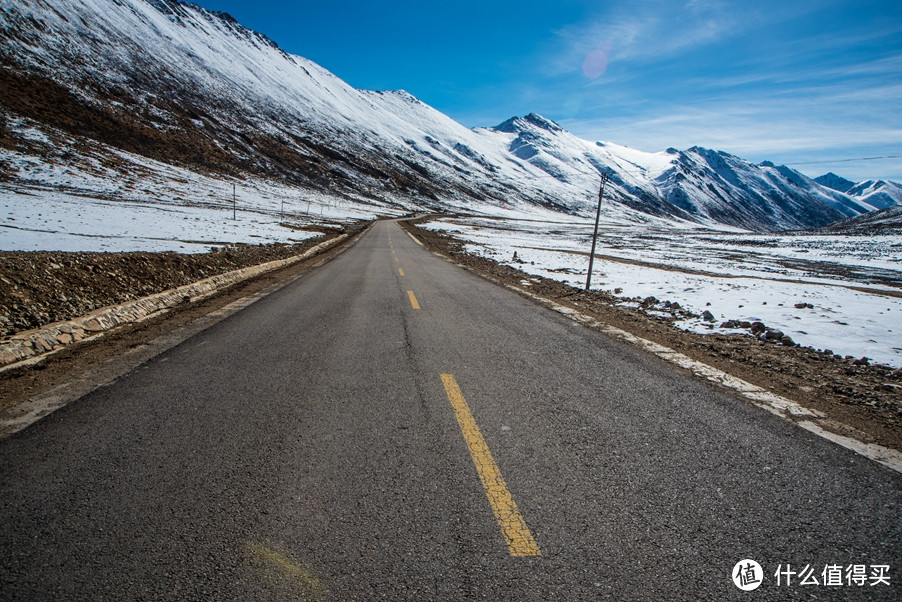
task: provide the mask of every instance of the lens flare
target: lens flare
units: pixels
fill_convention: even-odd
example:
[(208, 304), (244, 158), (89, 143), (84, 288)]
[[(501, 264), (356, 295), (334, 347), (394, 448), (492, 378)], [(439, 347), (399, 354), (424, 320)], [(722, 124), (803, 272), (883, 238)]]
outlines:
[(608, 64), (608, 56), (609, 44), (603, 43), (599, 48), (587, 54), (583, 61), (582, 68), (583, 74), (590, 79), (596, 79), (602, 76), (606, 72)]

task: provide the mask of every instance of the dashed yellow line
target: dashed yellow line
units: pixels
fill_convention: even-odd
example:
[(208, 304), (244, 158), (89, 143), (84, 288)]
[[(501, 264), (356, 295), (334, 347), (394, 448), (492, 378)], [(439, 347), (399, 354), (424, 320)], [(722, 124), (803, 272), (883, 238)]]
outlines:
[(495, 462), (453, 375), (449, 374), (441, 374), (442, 381), (492, 509), (506, 542), (511, 556), (540, 556), (541, 553), (530, 531), (517, 507)]
[(409, 298), (411, 305), (414, 310), (419, 310), (421, 309), (420, 305), (413, 292), (414, 291), (407, 291), (407, 294)]
[(399, 276), (404, 277), (405, 275), (404, 270), (400, 268), (398, 269), (399, 273)]

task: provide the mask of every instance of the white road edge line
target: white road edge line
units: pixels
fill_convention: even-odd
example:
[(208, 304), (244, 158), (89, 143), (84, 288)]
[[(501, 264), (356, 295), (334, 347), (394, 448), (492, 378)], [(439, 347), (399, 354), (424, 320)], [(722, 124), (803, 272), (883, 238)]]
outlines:
[(421, 247), (425, 249), (426, 248), (422, 242), (420, 241), (415, 237), (409, 231), (405, 230), (405, 231), (412, 240)]
[[(808, 431), (902, 474), (902, 452), (872, 443), (867, 443), (823, 429), (814, 421), (827, 418), (823, 413), (806, 408), (795, 402), (666, 347), (604, 323), (577, 311), (525, 290), (487, 276), (482, 276), (493, 282), (536, 301), (572, 320), (639, 347), (694, 374), (732, 390), (751, 401), (756, 405)], [(464, 269), (473, 272), (470, 268), (438, 253), (434, 254)], [(791, 417), (804, 417), (809, 419), (796, 421)], [(408, 235), (423, 246), (408, 230)]]
[[(751, 401), (756, 405), (817, 435), (896, 471), (902, 473), (902, 453), (880, 445), (866, 443), (823, 429), (813, 421), (827, 417), (823, 413), (806, 408), (793, 401), (724, 372), (671, 349), (596, 320), (577, 311), (513, 286), (505, 284), (507, 288), (540, 302), (568, 318), (635, 345), (667, 361), (689, 370), (696, 375), (732, 390)], [(810, 419), (795, 421), (790, 417), (806, 417)]]

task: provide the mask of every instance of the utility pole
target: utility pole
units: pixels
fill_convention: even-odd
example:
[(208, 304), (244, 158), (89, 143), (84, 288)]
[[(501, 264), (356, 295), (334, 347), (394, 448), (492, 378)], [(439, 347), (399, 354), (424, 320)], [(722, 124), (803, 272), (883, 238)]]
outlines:
[(233, 184), (233, 220), (237, 220), (236, 213), (237, 200), (236, 195), (236, 186), (234, 182)]
[(601, 175), (601, 181), (598, 199), (598, 204), (595, 222), (590, 255), (589, 260), (589, 264), (585, 290), (589, 292), (593, 269), (596, 246), (602, 202), (605, 185), (608, 179), (607, 174), (603, 173)]

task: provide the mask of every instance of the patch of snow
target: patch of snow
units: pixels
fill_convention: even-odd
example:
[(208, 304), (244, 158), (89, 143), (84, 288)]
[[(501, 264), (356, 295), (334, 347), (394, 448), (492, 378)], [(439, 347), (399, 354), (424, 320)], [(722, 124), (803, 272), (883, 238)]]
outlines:
[[(622, 226), (602, 228), (592, 280), (593, 288), (618, 292), (624, 303), (638, 308), (637, 300), (651, 296), (677, 304), (698, 315), (708, 309), (718, 320), (713, 324), (700, 318), (678, 322), (675, 326), (703, 334), (739, 332), (718, 327), (727, 320), (760, 321), (789, 335), (796, 343), (845, 355), (864, 356), (884, 365), (902, 366), (902, 258), (902, 237), (790, 236), (763, 236), (711, 230), (670, 231)], [(466, 251), (483, 255), (533, 274), (582, 287), (586, 280), (592, 223), (582, 218), (551, 222), (467, 218), (436, 220), (426, 227), (447, 232), (469, 242)], [(815, 309), (797, 308), (795, 304), (811, 304)], [(519, 262), (511, 261), (516, 251)]]

